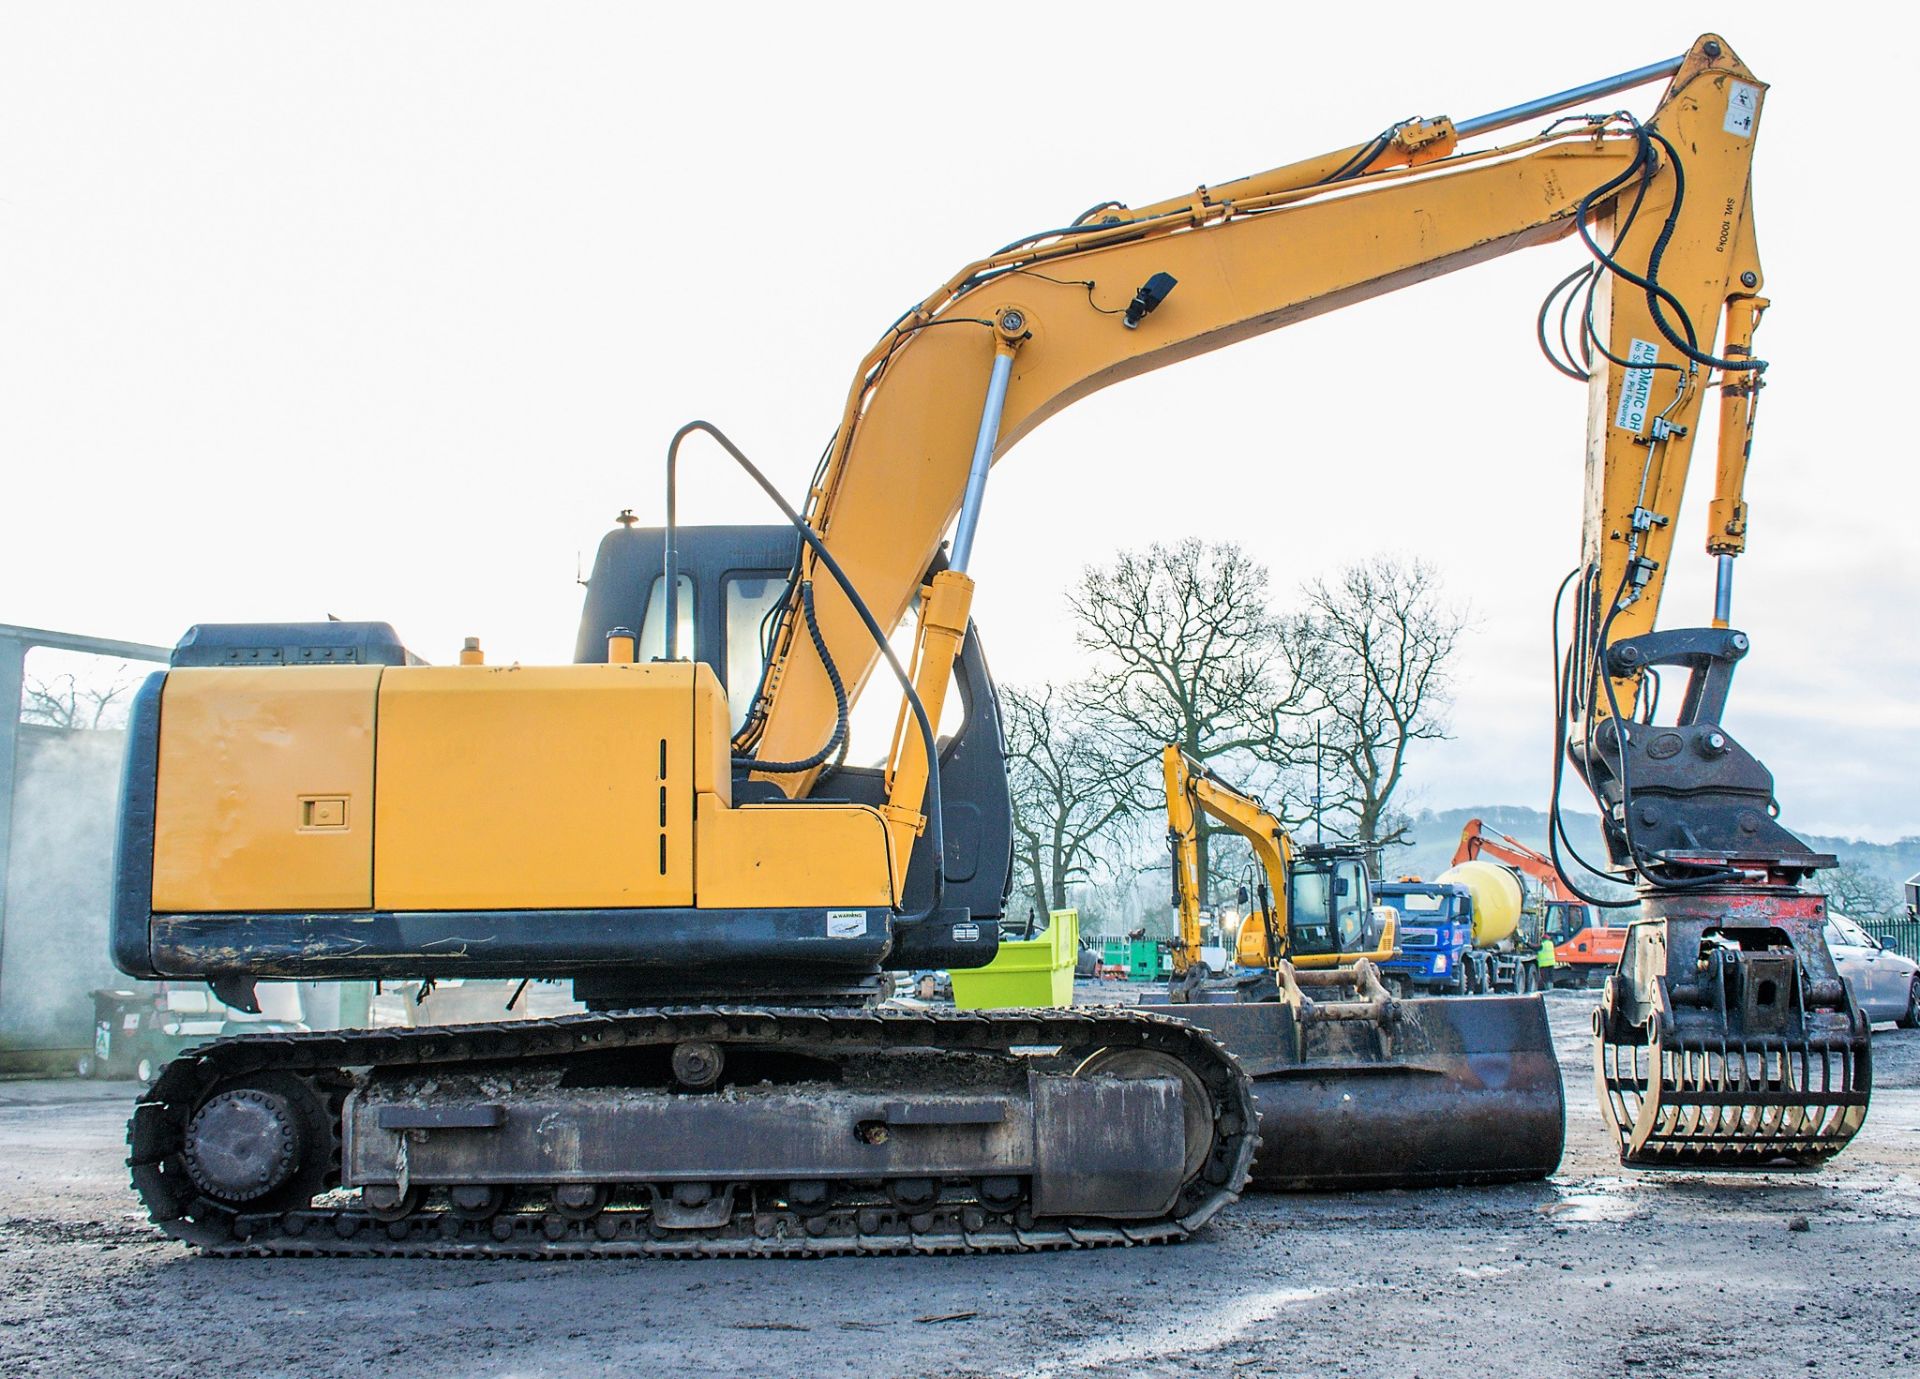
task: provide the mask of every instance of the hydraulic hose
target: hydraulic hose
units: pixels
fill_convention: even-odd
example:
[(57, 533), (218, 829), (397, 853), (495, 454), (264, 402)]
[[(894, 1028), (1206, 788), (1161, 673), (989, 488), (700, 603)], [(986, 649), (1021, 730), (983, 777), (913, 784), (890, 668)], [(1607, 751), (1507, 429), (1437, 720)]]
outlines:
[(849, 706), (844, 684), (818, 625), (814, 604), (812, 582), (804, 579), (799, 586), (799, 595), (804, 621), (832, 688), (836, 702), (836, 720), (834, 729), (828, 740), (818, 751), (803, 759), (783, 762), (736, 756), (732, 758), (732, 766), (747, 767), (769, 774), (800, 774), (822, 765), (846, 744), (849, 726)]
[[(730, 455), (780, 510), (835, 581), (856, 611), (900, 685), (921, 737), (929, 766), (924, 803), (926, 827), (933, 868), (931, 898), (922, 912), (900, 916), (900, 922), (911, 923), (934, 917), (942, 907), (946, 885), (943, 804), (936, 739), (930, 720), (912, 681), (864, 599), (819, 536), (767, 478), (719, 428), (701, 419), (682, 425), (670, 442), (667, 463), (667, 513), (665, 571), (668, 615), (667, 642), (670, 657), (675, 649), (675, 624), (678, 563), (675, 535), (677, 515), (677, 459), (683, 439), (696, 431), (708, 434)], [(822, 657), (842, 696), (845, 689), (837, 684), (837, 674)], [(810, 597), (803, 595), (803, 613), (810, 607)], [(811, 632), (818, 638), (817, 626), (808, 618)], [(755, 769), (766, 769), (755, 762)]]

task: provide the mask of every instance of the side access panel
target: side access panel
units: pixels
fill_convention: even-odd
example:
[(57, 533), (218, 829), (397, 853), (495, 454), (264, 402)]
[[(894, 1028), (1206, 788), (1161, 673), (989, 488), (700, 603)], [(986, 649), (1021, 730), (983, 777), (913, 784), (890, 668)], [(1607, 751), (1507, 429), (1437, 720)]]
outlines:
[(720, 693), (710, 670), (692, 665), (617, 664), (555, 667), (410, 667), (388, 669), (380, 686), (378, 770), (379, 835), (375, 858), (375, 904), (384, 910), (627, 908), (685, 906), (693, 902), (694, 739), (696, 672), (706, 694)]
[(382, 670), (376, 666), (177, 669), (166, 674), (162, 691), (153, 836), (152, 908), (155, 912), (365, 910), (372, 904), (376, 698)]

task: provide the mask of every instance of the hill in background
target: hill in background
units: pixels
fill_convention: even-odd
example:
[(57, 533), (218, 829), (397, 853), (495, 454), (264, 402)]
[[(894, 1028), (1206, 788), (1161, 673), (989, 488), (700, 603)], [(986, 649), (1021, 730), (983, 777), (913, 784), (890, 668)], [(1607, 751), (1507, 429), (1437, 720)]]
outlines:
[[(1543, 811), (1523, 806), (1489, 806), (1439, 811), (1427, 810), (1413, 816), (1412, 847), (1390, 849), (1382, 866), (1389, 879), (1405, 874), (1432, 878), (1448, 867), (1465, 823), (1478, 816), (1488, 830), (1507, 834), (1531, 847), (1546, 851), (1548, 816)], [(1920, 836), (1885, 844), (1808, 834), (1802, 835), (1814, 850), (1834, 853), (1844, 865), (1850, 864), (1896, 886), (1920, 871)], [(1563, 818), (1579, 852), (1596, 862), (1605, 857), (1597, 815), (1566, 811)]]

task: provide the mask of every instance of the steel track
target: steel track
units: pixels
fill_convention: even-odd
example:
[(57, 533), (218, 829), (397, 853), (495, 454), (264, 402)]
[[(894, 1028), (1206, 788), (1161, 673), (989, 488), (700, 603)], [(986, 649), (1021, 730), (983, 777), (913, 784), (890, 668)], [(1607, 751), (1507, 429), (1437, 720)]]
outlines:
[[(168, 1065), (136, 1107), (128, 1131), (132, 1184), (164, 1233), (217, 1256), (340, 1256), (527, 1259), (613, 1257), (704, 1258), (986, 1253), (1163, 1243), (1184, 1239), (1237, 1197), (1247, 1181), (1259, 1134), (1251, 1079), (1211, 1034), (1174, 1019), (1139, 1011), (833, 1011), (737, 1007), (704, 1007), (576, 1015), (562, 1018), (437, 1028), (233, 1037), (190, 1051)], [(1149, 1049), (1170, 1055), (1198, 1074), (1212, 1101), (1214, 1139), (1204, 1166), (1183, 1188), (1172, 1212), (1156, 1220), (1034, 1219), (1023, 1205), (956, 1199), (952, 1187), (936, 1205), (917, 1211), (847, 1195), (803, 1215), (758, 1198), (750, 1183), (735, 1198), (746, 1203), (722, 1226), (691, 1230), (661, 1228), (644, 1208), (612, 1207), (585, 1219), (570, 1219), (544, 1205), (510, 1206), (485, 1220), (462, 1219), (446, 1208), (420, 1209), (393, 1221), (380, 1218), (348, 1193), (331, 1192), (264, 1212), (210, 1200), (191, 1182), (182, 1159), (186, 1124), (197, 1107), (222, 1086), (266, 1073), (299, 1077), (324, 1101), (335, 1135), (326, 1186), (338, 1185), (338, 1107), (341, 1088), (370, 1069), (441, 1069), (659, 1045), (697, 1037), (768, 1044), (825, 1058), (876, 1049), (959, 1051), (1018, 1057), (1017, 1049), (1059, 1048), (1083, 1054), (1110, 1047)]]

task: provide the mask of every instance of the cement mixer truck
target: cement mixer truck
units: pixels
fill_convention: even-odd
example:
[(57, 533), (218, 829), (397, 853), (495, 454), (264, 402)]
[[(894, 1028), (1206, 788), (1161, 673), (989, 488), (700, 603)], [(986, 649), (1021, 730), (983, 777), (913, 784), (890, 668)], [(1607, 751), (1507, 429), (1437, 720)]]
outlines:
[(1473, 860), (1455, 864), (1433, 881), (1410, 880), (1377, 884), (1375, 899), (1398, 912), (1398, 953), (1381, 965), (1383, 979), (1405, 991), (1437, 994), (1528, 993), (1542, 986), (1538, 965), (1544, 903), (1537, 880), (1497, 862)]

